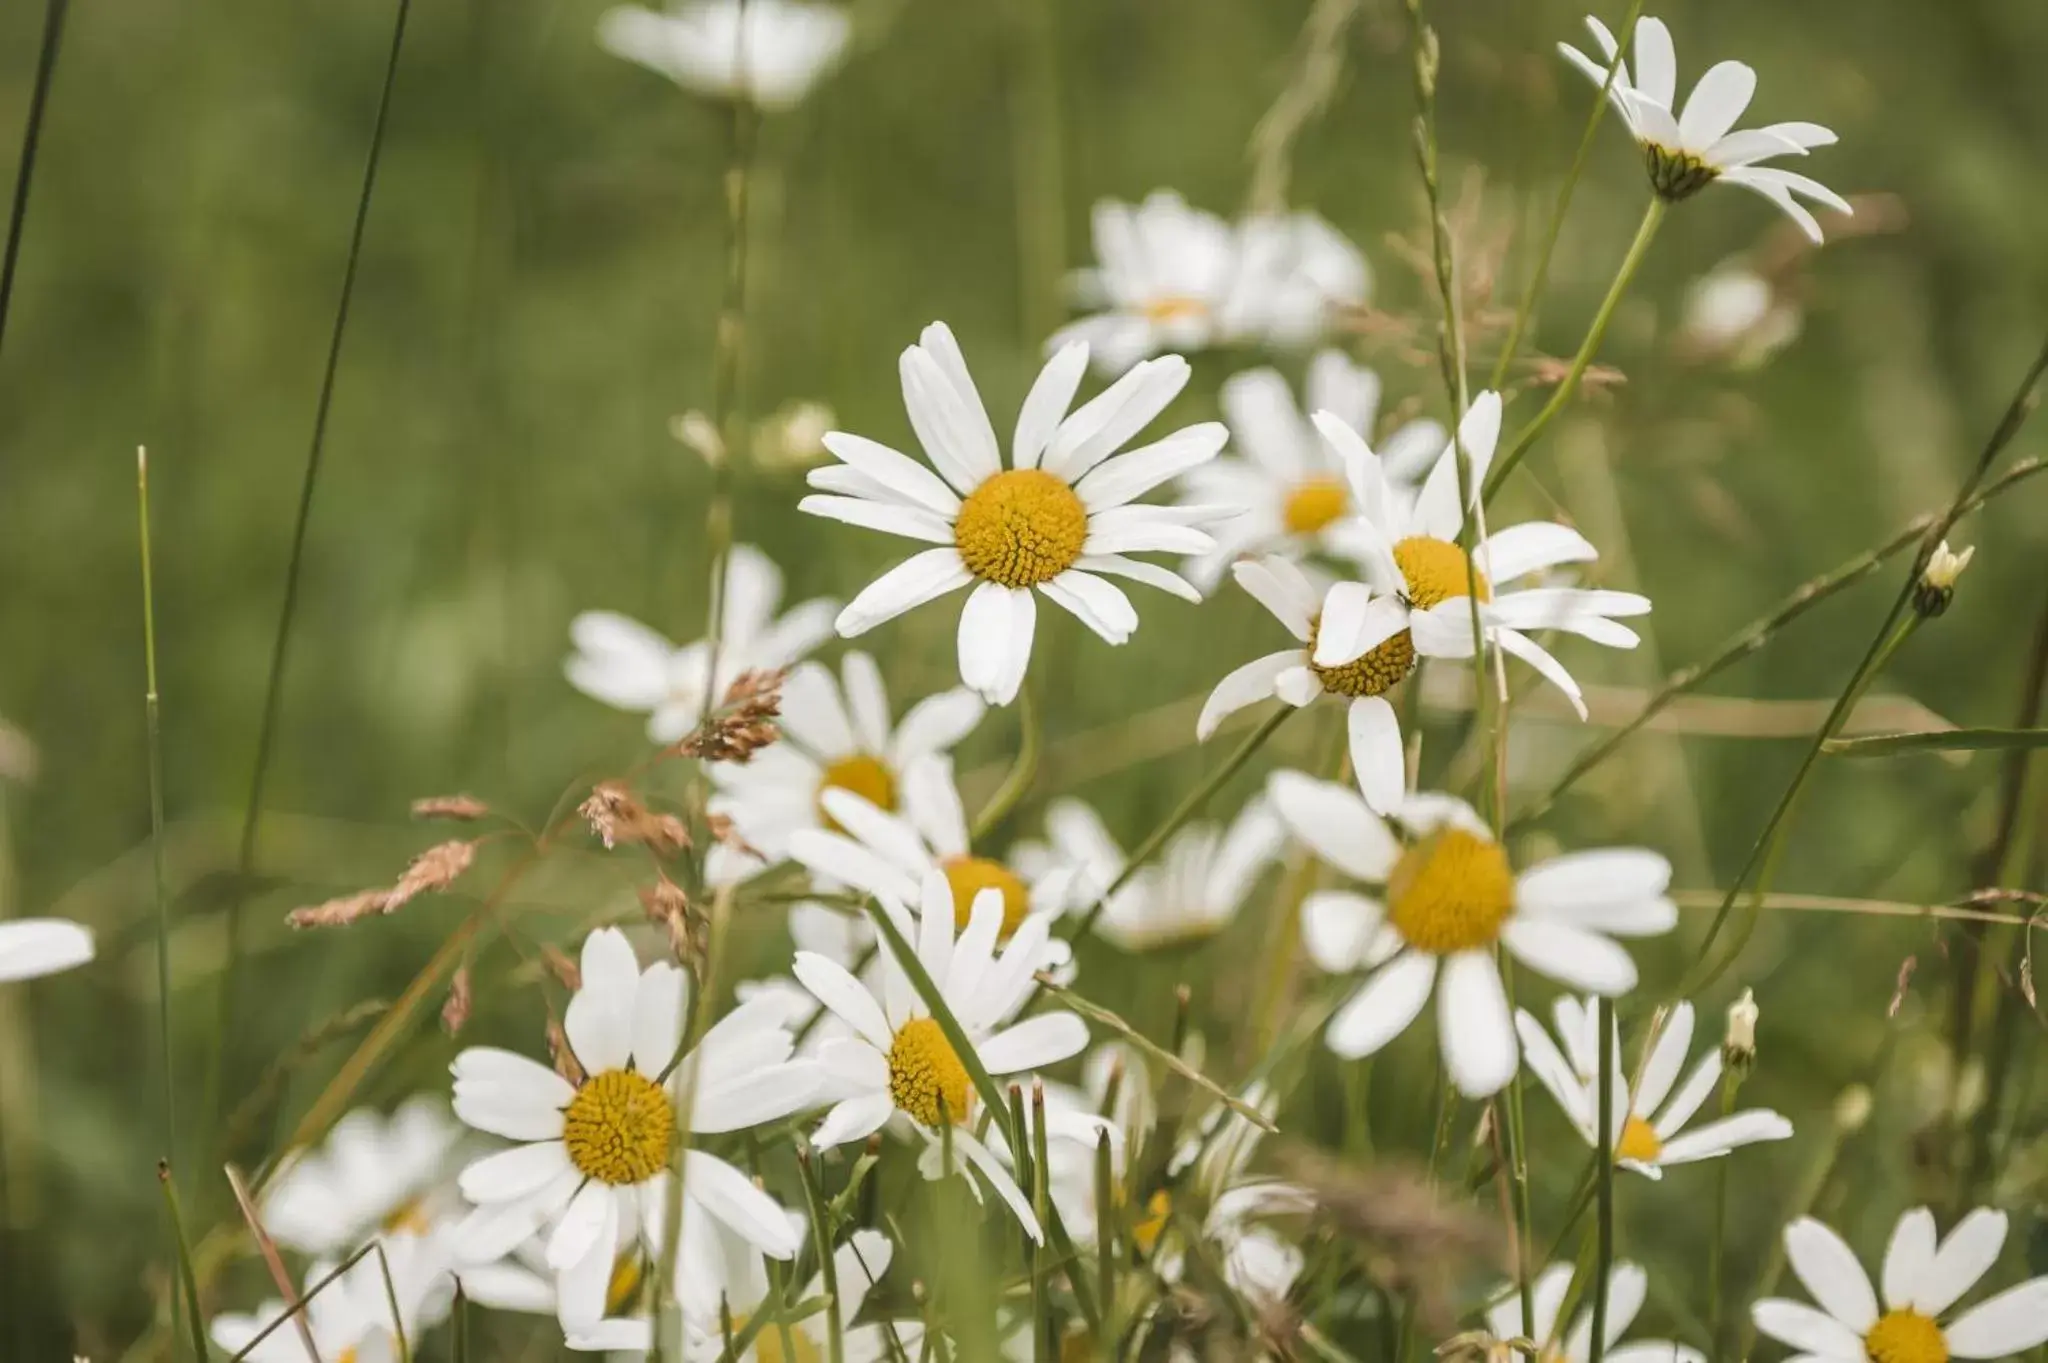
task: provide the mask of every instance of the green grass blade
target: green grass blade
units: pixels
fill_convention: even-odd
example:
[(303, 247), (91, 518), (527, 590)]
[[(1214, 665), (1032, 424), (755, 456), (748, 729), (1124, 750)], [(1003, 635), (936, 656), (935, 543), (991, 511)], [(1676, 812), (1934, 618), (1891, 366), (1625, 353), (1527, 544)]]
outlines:
[(1852, 738), (1832, 738), (1823, 743), (1823, 752), (1844, 757), (1883, 757), (1920, 752), (1942, 752), (1996, 750), (2024, 750), (2048, 747), (2048, 729), (1959, 728), (1947, 730), (1903, 732)]

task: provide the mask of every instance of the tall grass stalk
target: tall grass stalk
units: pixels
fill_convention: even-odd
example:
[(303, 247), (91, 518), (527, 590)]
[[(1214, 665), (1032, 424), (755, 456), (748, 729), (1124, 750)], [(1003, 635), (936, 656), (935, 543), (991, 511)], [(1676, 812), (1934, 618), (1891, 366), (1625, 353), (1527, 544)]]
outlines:
[(28, 203), (52, 83), (61, 44), (69, 0), (47, 0), (40, 44), (11, 201), (4, 258), (0, 258), (0, 349), (4, 344)]
[(1599, 1051), (1596, 1109), (1595, 1225), (1596, 1255), (1592, 1286), (1590, 1363), (1601, 1363), (1606, 1351), (1608, 1303), (1614, 1248), (1614, 1124), (1611, 1117), (1615, 1111), (1616, 1057), (1612, 1039), (1614, 1027), (1613, 1001), (1603, 996), (1597, 1003), (1596, 1041)]
[(242, 949), (242, 920), (255, 863), (264, 792), (280, 719), (284, 679), (299, 599), (311, 513), (321, 470), (333, 396), (405, 35), (412, 0), (397, 0), (393, 26), (319, 389), (294, 522), (277, 625), (274, 632), (253, 763), (239, 837), (236, 877), (225, 908), (225, 958), (220, 979), (213, 1042), (209, 1048), (202, 1118), (209, 1130), (220, 1112), (225, 1055), (232, 1035)]
[(173, 1239), (175, 1286), (172, 1292), (173, 1308), (173, 1338), (178, 1334), (181, 1316), (195, 1363), (206, 1363), (210, 1356), (185, 1220), (169, 1162), (159, 1159), (157, 1174)]
[(259, 1331), (228, 1362), (241, 1363), (257, 1350), (267, 1338), (290, 1322), (296, 1320), (312, 1301), (370, 1254), (378, 1243), (373, 1240), (362, 1245), (317, 1281), (309, 1285), (305, 1293), (276, 1318)]
[(1014, 26), (1013, 65), (1007, 89), (1018, 265), (1019, 315), (1025, 352), (1030, 355), (1057, 326), (1061, 315), (1061, 289), (1064, 272), (1065, 188), (1055, 0), (1008, 0), (1009, 17)]
[(807, 1143), (800, 1137), (796, 1144), (796, 1157), (813, 1239), (819, 1259), (822, 1285), (831, 1302), (826, 1312), (827, 1346), (827, 1363), (844, 1363), (841, 1293), (838, 1281), (832, 1229), (829, 1223), (818, 1171)]

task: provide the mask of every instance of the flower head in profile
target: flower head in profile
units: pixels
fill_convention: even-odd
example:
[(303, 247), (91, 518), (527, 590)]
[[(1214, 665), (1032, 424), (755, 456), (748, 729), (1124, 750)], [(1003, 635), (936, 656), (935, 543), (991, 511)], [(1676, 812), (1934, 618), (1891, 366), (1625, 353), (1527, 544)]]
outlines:
[[(1695, 1016), (1691, 1003), (1682, 1003), (1672, 1010), (1638, 1071), (1625, 1070), (1620, 1063), (1618, 1031), (1610, 1036), (1616, 1085), (1607, 1127), (1615, 1158), (1622, 1166), (1656, 1179), (1665, 1167), (1724, 1156), (1739, 1146), (1790, 1138), (1793, 1124), (1772, 1110), (1752, 1109), (1724, 1116), (1687, 1131), (1687, 1126), (1719, 1085), (1724, 1067), (1721, 1047), (1710, 1047), (1680, 1084), (1679, 1079), (1694, 1036)], [(1515, 1023), (1530, 1067), (1590, 1147), (1599, 1144), (1597, 1124), (1599, 1048), (1597, 1013), (1592, 1001), (1563, 997), (1553, 1007), (1562, 1050), (1532, 1014), (1519, 1009)]]
[(695, 729), (707, 711), (743, 673), (775, 670), (794, 664), (831, 636), (831, 621), (838, 603), (818, 597), (778, 614), (783, 588), (782, 571), (754, 546), (739, 545), (730, 550), (725, 577), (723, 624), (714, 677), (708, 639), (679, 647), (645, 625), (610, 611), (583, 612), (570, 623), (573, 652), (564, 665), (569, 683), (588, 696), (619, 709), (648, 714), (647, 736), (655, 743), (675, 742)]
[[(1140, 868), (1106, 901), (1094, 930), (1124, 951), (1141, 952), (1205, 941), (1230, 924), (1263, 871), (1273, 863), (1284, 836), (1266, 801), (1254, 798), (1228, 827), (1194, 822), (1173, 835), (1156, 861)], [(1019, 844), (1010, 860), (1035, 874), (1040, 883), (1063, 873), (1067, 876), (1067, 909), (1080, 910), (1093, 905), (1127, 868), (1127, 857), (1092, 808), (1069, 796), (1055, 801), (1046, 809), (1046, 843)]]
[(1951, 1359), (1999, 1359), (2018, 1355), (2048, 1341), (2048, 1276), (2036, 1277), (1944, 1320), (1997, 1261), (2009, 1228), (2005, 1212), (1981, 1208), (1969, 1212), (1945, 1238), (1938, 1238), (1934, 1214), (1924, 1206), (1904, 1213), (1893, 1230), (1876, 1289), (1841, 1236), (1810, 1216), (1795, 1221), (1783, 1232), (1790, 1266), (1818, 1307), (1777, 1297), (1756, 1302), (1752, 1311), (1759, 1331), (1822, 1363), (1947, 1363)]
[(1816, 242), (1823, 240), (1820, 225), (1795, 194), (1848, 215), (1854, 211), (1840, 196), (1807, 176), (1760, 162), (1834, 144), (1837, 135), (1820, 124), (1784, 121), (1755, 129), (1735, 130), (1735, 124), (1748, 107), (1756, 88), (1755, 70), (1740, 61), (1723, 61), (1708, 69), (1680, 109), (1676, 100), (1677, 67), (1670, 30), (1658, 19), (1646, 15), (1636, 23), (1634, 79), (1625, 61), (1618, 65), (1608, 86), (1608, 64), (1616, 62), (1619, 46), (1611, 31), (1595, 17), (1585, 20), (1602, 56), (1598, 61), (1568, 44), (1558, 44), (1561, 54), (1598, 86), (1607, 86), (1610, 99), (1644, 152), (1653, 189), (1665, 200), (1683, 199), (1717, 180), (1739, 185), (1769, 200)]
[(315, 1257), (344, 1254), (376, 1232), (425, 1231), (438, 1220), (454, 1190), (446, 1177), (464, 1133), (439, 1099), (422, 1095), (410, 1099), (388, 1117), (369, 1109), (354, 1110), (337, 1121), (322, 1146), (290, 1155), (265, 1192), (262, 1210), (266, 1230), (280, 1245)]
[(787, 855), (790, 835), (799, 830), (833, 827), (820, 802), (824, 790), (851, 790), (885, 813), (900, 809), (910, 768), (935, 755), (943, 756), (975, 727), (984, 713), (983, 701), (963, 687), (947, 690), (919, 701), (894, 724), (880, 671), (869, 654), (850, 650), (842, 660), (839, 679), (818, 662), (799, 663), (783, 681), (778, 721), (785, 740), (763, 750), (745, 764), (712, 764), (709, 775), (718, 789), (710, 810), (729, 816), (742, 839), (772, 861)]
[(1332, 1052), (1349, 1059), (1373, 1054), (1407, 1029), (1435, 993), (1444, 1063), (1457, 1088), (1469, 1097), (1485, 1097), (1501, 1089), (1517, 1071), (1520, 1054), (1495, 952), (1497, 947), (1543, 975), (1596, 994), (1619, 995), (1634, 987), (1638, 972), (1628, 952), (1613, 938), (1662, 934), (1676, 925), (1676, 908), (1665, 896), (1671, 869), (1665, 858), (1643, 849), (1613, 849), (1566, 854), (1517, 873), (1483, 821), (1463, 802), (1445, 794), (1410, 794), (1382, 821), (1351, 788), (1285, 770), (1274, 774), (1268, 788), (1283, 823), (1322, 860), (1375, 891), (1323, 890), (1302, 902), (1303, 943), (1318, 966), (1333, 973), (1367, 972), (1359, 987), (1331, 1018), (1324, 1037)]
[(796, 104), (841, 56), (852, 28), (848, 14), (837, 6), (800, 0), (691, 0), (665, 12), (634, 5), (620, 5), (605, 12), (598, 25), (598, 43), (612, 54), (641, 65), (697, 93), (780, 111)]
[[(453, 1060), (456, 1115), (471, 1127), (519, 1144), (471, 1163), (460, 1175), (461, 1192), (476, 1208), (456, 1231), (457, 1251), (467, 1263), (493, 1263), (549, 1224), (544, 1261), (557, 1278), (561, 1317), (568, 1326), (600, 1320), (619, 1256), (641, 1243), (658, 1255), (666, 1213), (672, 1140), (683, 1120), (698, 1134), (737, 1131), (788, 1115), (810, 1104), (822, 1077), (812, 1062), (790, 1059), (793, 1041), (778, 1003), (744, 1003), (711, 1027), (691, 1053), (677, 1060), (685, 1016), (685, 976), (662, 961), (641, 970), (625, 934), (608, 927), (586, 937), (581, 959), (581, 982), (562, 1019), (567, 1042), (583, 1078), (577, 1084), (526, 1056), (489, 1047), (468, 1047)], [(790, 1258), (799, 1244), (780, 1207), (739, 1170), (705, 1150), (686, 1150), (684, 1195), (693, 1211), (715, 1217), (776, 1258)]]
[[(405, 1232), (382, 1237), (380, 1254), (366, 1254), (317, 1292), (309, 1291), (331, 1275), (336, 1265), (324, 1260), (313, 1263), (304, 1275), (308, 1294), (301, 1316), (322, 1359), (364, 1363), (400, 1363), (399, 1328), (409, 1343), (446, 1317), (456, 1289), (443, 1239)], [(277, 1328), (288, 1307), (282, 1300), (270, 1300), (251, 1313), (222, 1313), (210, 1321), (209, 1336), (222, 1350), (255, 1363), (306, 1363), (306, 1348), (298, 1329), (288, 1325)]]
[[(1571, 1264), (1554, 1264), (1544, 1269), (1531, 1286), (1532, 1321), (1525, 1321), (1512, 1283), (1501, 1288), (1502, 1296), (1486, 1313), (1488, 1332), (1498, 1340), (1525, 1339), (1536, 1346), (1539, 1363), (1588, 1363), (1592, 1356), (1593, 1315), (1590, 1302), (1581, 1306), (1567, 1330), (1563, 1310), (1574, 1275)], [(1614, 1363), (1704, 1363), (1704, 1356), (1698, 1351), (1666, 1340), (1621, 1342), (1647, 1299), (1647, 1275), (1640, 1265), (1624, 1260), (1613, 1265), (1607, 1283), (1604, 1357)]]
[[(899, 1115), (927, 1144), (938, 1143), (957, 1160), (956, 1170), (973, 1169), (999, 1195), (1034, 1239), (1042, 1234), (1029, 1202), (999, 1156), (974, 1135), (982, 1106), (968, 1069), (885, 943), (878, 954), (884, 970), (878, 991), (826, 957), (802, 952), (795, 958), (795, 976), (853, 1033), (820, 1048), (829, 1090), (839, 1098), (813, 1136), (821, 1148), (863, 1140)], [(1018, 1075), (1068, 1058), (1086, 1047), (1087, 1029), (1070, 1011), (1045, 1011), (1014, 1025), (1004, 1025), (1031, 992), (1046, 933), (1045, 917), (1027, 918), (1000, 954), (996, 945), (1004, 914), (1000, 891), (980, 889), (965, 928), (955, 931), (954, 892), (944, 876), (933, 871), (923, 879), (921, 910), (915, 919), (894, 904), (882, 901), (964, 1032), (982, 1069), (996, 1077)]]
[(1162, 412), (1186, 383), (1190, 368), (1178, 355), (1147, 361), (1078, 409), (1068, 411), (1089, 358), (1085, 342), (1065, 346), (1047, 362), (1022, 405), (1005, 469), (993, 427), (952, 332), (936, 322), (900, 358), (905, 405), (930, 467), (866, 438), (835, 431), (825, 441), (840, 463), (813, 471), (799, 510), (938, 545), (918, 553), (864, 589), (837, 618), (838, 631), (849, 638), (937, 597), (974, 583), (959, 622), (958, 653), (962, 682), (993, 704), (1009, 704), (1021, 686), (1036, 626), (1036, 593), (1042, 593), (1112, 645), (1126, 642), (1138, 624), (1136, 610), (1109, 576), (1122, 576), (1198, 601), (1200, 595), (1174, 572), (1125, 556), (1133, 552), (1204, 553), (1214, 542), (1199, 526), (1233, 510), (1139, 505), (1142, 495), (1214, 457), (1228, 435), (1220, 422), (1189, 426), (1137, 450), (1117, 452)]
[(77, 923), (62, 919), (40, 918), (0, 922), (0, 983), (29, 980), (75, 968), (93, 959), (95, 949), (92, 931)]
[[(1279, 552), (1295, 556), (1311, 551), (1346, 557), (1345, 523), (1357, 512), (1337, 449), (1319, 437), (1278, 371), (1264, 368), (1236, 374), (1223, 384), (1220, 399), (1231, 437), (1230, 452), (1188, 474), (1181, 485), (1192, 503), (1243, 506), (1245, 513), (1216, 528), (1217, 550), (1187, 563), (1185, 573), (1206, 593), (1219, 582), (1226, 567), (1241, 554)], [(1379, 376), (1333, 348), (1317, 353), (1309, 364), (1304, 394), (1308, 411), (1328, 411), (1352, 430), (1370, 433), (1376, 425), (1381, 391)], [(1409, 421), (1391, 433), (1379, 449), (1389, 480), (1405, 490), (1420, 479), (1443, 447), (1447, 432), (1431, 419)]]

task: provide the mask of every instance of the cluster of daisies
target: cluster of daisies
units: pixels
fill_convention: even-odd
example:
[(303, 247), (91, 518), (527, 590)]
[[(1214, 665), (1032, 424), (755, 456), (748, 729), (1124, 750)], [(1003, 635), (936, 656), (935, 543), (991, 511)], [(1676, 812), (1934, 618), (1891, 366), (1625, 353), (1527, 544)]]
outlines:
[[(596, 700), (644, 715), (650, 740), (668, 746), (695, 732), (745, 673), (781, 673), (779, 739), (742, 760), (707, 763), (709, 814), (727, 822), (702, 875), (737, 894), (773, 874), (794, 948), (784, 972), (742, 982), (722, 1016), (670, 959), (645, 961), (618, 927), (589, 933), (550, 1058), (470, 1045), (452, 1060), (452, 1097), (348, 1116), (319, 1149), (296, 1152), (265, 1192), (264, 1225), (323, 1284), (301, 1321), (321, 1357), (388, 1363), (462, 1301), (552, 1316), (570, 1349), (643, 1353), (673, 1326), (688, 1358), (927, 1357), (916, 1291), (884, 1281), (896, 1252), (892, 1219), (819, 1235), (820, 1211), (761, 1170), (762, 1151), (795, 1138), (807, 1177), (851, 1163), (837, 1148), (901, 1145), (924, 1180), (957, 1180), (1038, 1244), (1060, 1235), (1094, 1254), (1105, 1207), (1123, 1219), (1126, 1250), (1169, 1285), (1196, 1259), (1255, 1310), (1284, 1304), (1302, 1274), (1314, 1193), (1255, 1167), (1281, 1098), (1264, 1080), (1173, 1116), (1156, 1099), (1157, 1055), (1091, 1029), (1064, 1001), (1081, 979), (1074, 938), (1090, 931), (1126, 954), (1179, 949), (1217, 935), (1270, 888), (1283, 861), (1313, 861), (1317, 878), (1299, 897), (1300, 943), (1331, 986), (1324, 1045), (1347, 1063), (1377, 1054), (1433, 1009), (1441, 1065), (1460, 1094), (1485, 1100), (1528, 1069), (1584, 1142), (1644, 1177), (1793, 1133), (1783, 1115), (1724, 1102), (1755, 1011), (1732, 1012), (1729, 1044), (1696, 1051), (1692, 1005), (1657, 1013), (1631, 1066), (1602, 1006), (1639, 982), (1627, 943), (1675, 928), (1668, 861), (1640, 847), (1574, 851), (1519, 865), (1495, 827), (1457, 796), (1414, 788), (1399, 701), (1427, 658), (1527, 667), (1585, 714), (1581, 688), (1553, 648), (1633, 648), (1646, 597), (1587, 584), (1599, 550), (1561, 522), (1487, 523), (1482, 493), (1502, 434), (1502, 397), (1480, 391), (1452, 421), (1382, 421), (1380, 379), (1337, 348), (1308, 356), (1300, 395), (1278, 368), (1249, 368), (1221, 385), (1218, 420), (1160, 426), (1191, 378), (1184, 352), (1215, 347), (1311, 348), (1365, 301), (1370, 277), (1356, 248), (1314, 214), (1266, 214), (1231, 223), (1164, 192), (1094, 212), (1095, 266), (1073, 281), (1085, 316), (1058, 332), (1003, 439), (953, 331), (935, 322), (899, 358), (912, 453), (854, 432), (828, 431), (800, 511), (921, 546), (849, 600), (785, 603), (781, 570), (750, 545), (729, 554), (719, 640), (681, 644), (609, 611), (575, 619), (567, 679)], [(1226, 822), (1192, 822), (1138, 862), (1084, 802), (1052, 800), (1039, 837), (983, 846), (955, 782), (952, 750), (1028, 685), (1041, 597), (1114, 646), (1138, 629), (1131, 582), (1201, 604), (1230, 580), (1274, 618), (1267, 645), (1229, 640), (1192, 736), (1199, 742), (1254, 705), (1342, 710), (1342, 779), (1279, 770)], [(1914, 1363), (2000, 1356), (2048, 1340), (2048, 1277), (1952, 1312), (1999, 1254), (2005, 1217), (1972, 1212), (1943, 1239), (1921, 1209), (1898, 1222), (1876, 1291), (1843, 1241), (1811, 1219), (1786, 1230), (1789, 1265), (1817, 1303), (1758, 1302), (1757, 1327), (1814, 1359)], [(1765, 196), (1817, 238), (1806, 200), (1849, 208), (1810, 178), (1760, 163), (1826, 146), (1834, 135), (1804, 122), (1734, 132), (1756, 82), (1740, 62), (1714, 66), (1679, 108), (1669, 32), (1647, 17), (1634, 26), (1634, 71), (1596, 19), (1599, 59), (1564, 50), (1613, 100), (1668, 201), (1722, 178)], [(600, 23), (603, 46), (697, 91), (771, 110), (793, 106), (850, 47), (847, 12), (802, 0), (699, 0), (668, 12), (621, 6)], [(896, 708), (874, 656), (849, 648), (832, 668), (810, 655), (958, 592), (957, 685)], [(1589, 1360), (1594, 1313), (1563, 1263), (1485, 1309), (1494, 1337), (1529, 1340), (1541, 1359)], [(1673, 1341), (1622, 1341), (1648, 1294), (1643, 1269), (1623, 1261), (1606, 1279), (1604, 1356), (1623, 1363), (1703, 1357)], [(305, 1348), (279, 1302), (211, 1322), (221, 1348), (284, 1363)], [(1545, 1019), (1512, 1005), (1501, 971), (1507, 959), (1565, 988)], [(1027, 1192), (1020, 1138), (1039, 1148), (1045, 1197)], [(789, 1317), (780, 1308), (830, 1295), (821, 1312)], [(1013, 1117), (1004, 1092), (1034, 1095)]]

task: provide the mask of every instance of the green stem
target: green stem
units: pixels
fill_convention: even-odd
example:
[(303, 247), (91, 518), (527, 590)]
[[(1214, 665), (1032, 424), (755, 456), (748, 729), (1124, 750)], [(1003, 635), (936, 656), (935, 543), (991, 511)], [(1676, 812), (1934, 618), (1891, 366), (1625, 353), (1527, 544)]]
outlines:
[(1019, 722), (1020, 726), (1019, 750), (1002, 783), (974, 818), (969, 837), (971, 845), (987, 836), (1012, 812), (1027, 793), (1037, 773), (1042, 749), (1042, 726), (1033, 688), (1027, 680), (1020, 692)]
[(397, 1352), (397, 1363), (411, 1363), (412, 1356), (395, 1287), (382, 1237), (372, 1242), (378, 1263)]
[(796, 1155), (813, 1236), (818, 1251), (823, 1289), (831, 1301), (826, 1313), (828, 1363), (843, 1363), (844, 1349), (842, 1307), (832, 1235), (826, 1219), (825, 1205), (817, 1171), (807, 1144), (799, 1139)]
[(1547, 279), (1548, 271), (1569, 204), (1589, 156), (1597, 131), (1610, 103), (1609, 97), (1628, 48), (1645, 0), (1633, 0), (1620, 29), (1617, 49), (1601, 88), (1592, 105), (1569, 172), (1558, 193), (1534, 268), (1523, 293), (1489, 382), (1489, 388), (1501, 389)]
[(1019, 315), (1027, 349), (1033, 351), (1059, 325), (1065, 222), (1061, 118), (1055, 0), (1009, 0), (1018, 40), (1010, 47), (1015, 59), (1008, 86), (1014, 204), (1018, 259)]
[(206, 1363), (210, 1356), (185, 1221), (169, 1163), (159, 1159), (158, 1176), (174, 1241), (177, 1287), (173, 1294), (174, 1301), (182, 1301), (182, 1311), (174, 1309), (174, 1336), (178, 1314), (184, 1315), (195, 1363)]
[(1598, 1001), (1596, 1031), (1599, 1048), (1596, 1113), (1596, 1258), (1591, 1311), (1591, 1337), (1589, 1363), (1601, 1363), (1606, 1351), (1608, 1300), (1614, 1245), (1614, 1158), (1612, 1113), (1615, 1109), (1615, 1074), (1613, 1002), (1604, 996)]
[(1642, 262), (1668, 208), (1667, 200), (1653, 195), (1619, 269), (1562, 381), (1557, 385), (1550, 398), (1493, 467), (1485, 482), (1483, 498), (1489, 501), (1550, 422), (1569, 401), (1598, 350), (1619, 303)]
[(4, 342), (31, 185), (69, 0), (47, 0), (41, 40), (12, 197), (4, 256), (0, 261), (0, 344)]
[[(1525, 1136), (1525, 1113), (1520, 1068), (1506, 1091), (1504, 1133), (1509, 1176), (1514, 1192), (1514, 1223), (1509, 1227), (1513, 1240), (1516, 1287), (1523, 1321), (1523, 1335), (1530, 1335), (1534, 1329), (1532, 1239), (1533, 1229)], [(1514, 971), (1510, 957), (1502, 951), (1500, 963), (1511, 1015), (1515, 1005)]]
[[(1724, 1325), (1723, 1281), (1726, 1234), (1729, 1159), (1716, 1160), (1712, 1235), (1708, 1267), (1708, 1341), (1710, 1358), (1720, 1358)], [(1724, 1074), (1721, 1089), (1721, 1115), (1724, 1119), (1732, 1114), (1740, 1081), (1733, 1073)]]

